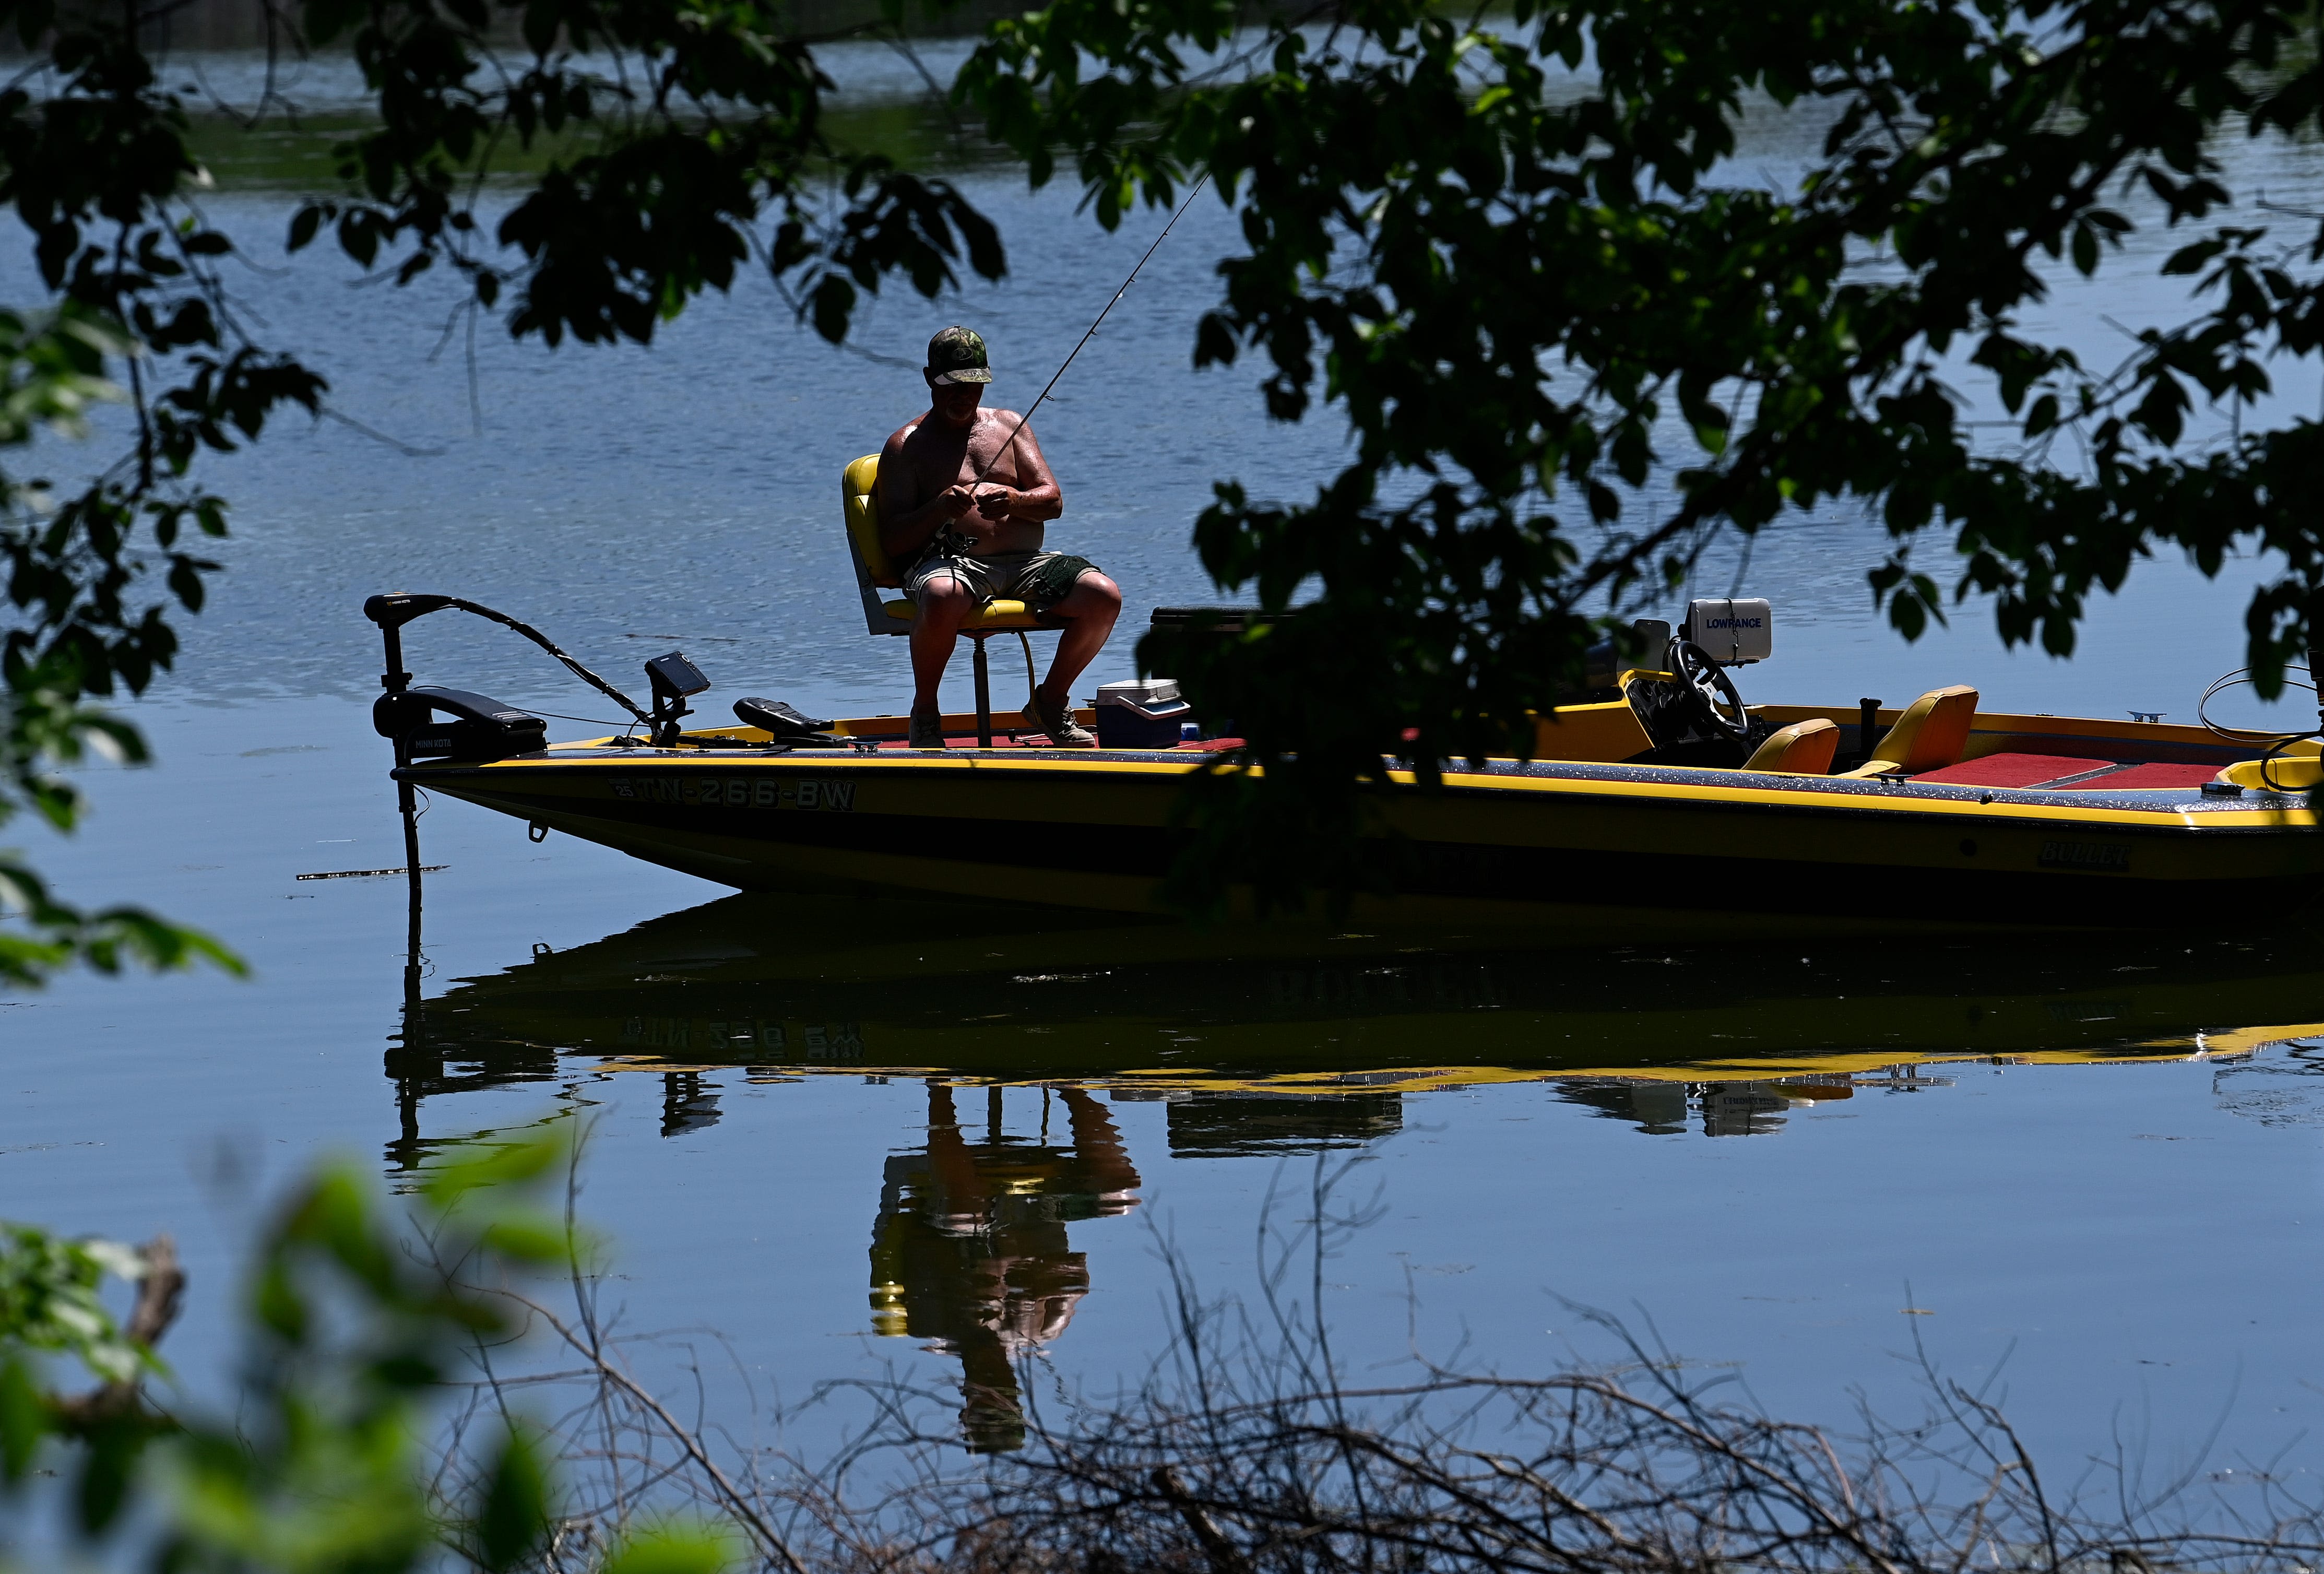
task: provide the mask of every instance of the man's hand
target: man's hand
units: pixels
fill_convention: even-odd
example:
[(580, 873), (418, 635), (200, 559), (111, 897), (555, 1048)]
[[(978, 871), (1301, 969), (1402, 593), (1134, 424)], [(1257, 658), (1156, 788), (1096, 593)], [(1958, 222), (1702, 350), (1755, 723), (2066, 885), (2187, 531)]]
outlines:
[(939, 494), (936, 501), (947, 520), (960, 520), (977, 505), (977, 500), (967, 484), (956, 483)]
[(987, 520), (1001, 520), (1009, 517), (1017, 494), (1011, 488), (997, 484), (981, 487), (976, 494), (975, 503), (978, 512)]

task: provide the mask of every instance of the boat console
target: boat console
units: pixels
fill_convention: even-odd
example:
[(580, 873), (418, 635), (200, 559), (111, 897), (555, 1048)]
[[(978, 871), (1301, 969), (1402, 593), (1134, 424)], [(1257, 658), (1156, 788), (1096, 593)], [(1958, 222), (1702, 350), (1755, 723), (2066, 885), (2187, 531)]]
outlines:
[[(1586, 652), (1584, 706), (1623, 705), (1634, 714), (1646, 746), (1618, 759), (1628, 763), (1742, 768), (1776, 729), (1748, 709), (1728, 669), (1763, 661), (1772, 655), (1772, 609), (1765, 599), (1717, 598), (1694, 600), (1676, 631), (1663, 620), (1638, 619), (1625, 638), (1608, 638)], [(1575, 756), (1560, 750), (1563, 730), (1555, 714), (1539, 732), (1540, 758), (1602, 758), (1597, 751)]]

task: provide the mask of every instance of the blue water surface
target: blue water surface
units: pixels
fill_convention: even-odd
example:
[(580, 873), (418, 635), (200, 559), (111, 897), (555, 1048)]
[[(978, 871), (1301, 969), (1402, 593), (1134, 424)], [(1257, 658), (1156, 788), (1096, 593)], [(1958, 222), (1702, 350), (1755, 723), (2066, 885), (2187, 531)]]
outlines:
[[(682, 646), (715, 679), (703, 712), (761, 693), (826, 714), (902, 708), (902, 643), (865, 635), (835, 507), (838, 471), (920, 407), (911, 361), (934, 328), (966, 320), (993, 345), (996, 402), (1023, 407), (1159, 230), (1150, 213), (1103, 235), (1063, 192), (968, 170), (962, 180), (1004, 229), (1013, 273), (938, 303), (883, 296), (847, 353), (803, 332), (767, 288), (704, 300), (643, 349), (521, 345), (443, 330), (455, 302), (437, 286), (360, 286), (328, 262), (251, 268), (240, 286), (255, 323), (329, 374), (337, 419), (281, 432), (207, 472), (236, 511), (223, 573), (174, 673), (130, 710), (157, 746), (155, 769), (89, 775), (97, 810), (73, 842), (24, 836), (71, 900), (136, 899), (225, 936), (254, 976), (67, 980), (0, 1003), (0, 1212), (77, 1231), (179, 1236), (195, 1288), (169, 1349), (198, 1390), (229, 1347), (232, 1275), (265, 1201), (324, 1155), (402, 1184), (447, 1141), (572, 1113), (589, 1128), (582, 1207), (613, 1243), (609, 1297), (632, 1330), (703, 1330), (644, 1355), (644, 1370), (681, 1387), (688, 1349), (711, 1371), (707, 1404), (745, 1432), (822, 1447), (844, 1430), (845, 1399), (775, 1419), (830, 1379), (957, 1380), (959, 1332), (880, 1333), (882, 1232), (909, 1213), (932, 1147), (931, 1089), (976, 1067), (851, 1072), (851, 1047), (879, 1065), (907, 985), (966, 1019), (1022, 1016), (1025, 1035), (1189, 1067), (1240, 1020), (1197, 962), (1134, 966), (1137, 940), (1074, 925), (1007, 944), (1010, 971), (915, 985), (908, 958), (818, 987), (813, 1020), (784, 1004), (828, 948), (879, 947), (880, 914), (853, 907), (766, 989), (794, 1044), (829, 1050), (810, 1076), (722, 1065), (696, 1044), (684, 1075), (583, 1050), (401, 1086), (406, 912), (399, 881), (294, 878), (401, 863), (384, 746), (368, 729), (380, 651), (359, 603), (387, 589), (453, 591), (530, 620), (623, 684), (644, 658)], [(1591, 1307), (1784, 1414), (1844, 1419), (1858, 1395), (1910, 1410), (1930, 1364), (2002, 1394), (2036, 1446), (2070, 1461), (2138, 1441), (2156, 1462), (2311, 1461), (2324, 1376), (2310, 1322), (2320, 1290), (2316, 1083), (2296, 1048), (2211, 1060), (2191, 1038), (2118, 1064), (1955, 1063), (1858, 1075), (1845, 1098), (1771, 1095), (1748, 1070), (1583, 1097), (1570, 1081), (1505, 1079), (1331, 1104), (1091, 1093), (1136, 1176), (1121, 1199), (1026, 1224), (1034, 1257), (1086, 1277), (1054, 1306), (1016, 1302), (1011, 1348), (1064, 1386), (1131, 1378), (1167, 1344), (1173, 1260), (1212, 1293), (1253, 1293), (1266, 1225), (1296, 1221), (1319, 1163), (1372, 1219), (1336, 1244), (1324, 1299), (1352, 1371), (1397, 1371), (1416, 1351), (1518, 1373), (1623, 1353)], [(1752, 699), (1848, 704), (1967, 681), (1994, 707), (2190, 721), (2203, 686), (2238, 661), (2251, 564), (2209, 581), (2175, 561), (2146, 563), (2092, 613), (2074, 662), (2001, 649), (1980, 607), (1908, 647), (1875, 619), (1863, 574), (1883, 550), (1877, 525), (1835, 510), (1707, 559), (1696, 589), (1772, 598), (1777, 655), (1743, 676)], [(1195, 374), (1189, 348), (1232, 216), (1198, 199), (1038, 417), (1068, 504), (1053, 538), (1107, 567), (1132, 608), (1216, 599), (1187, 547), (1213, 480), (1295, 498), (1344, 462), (1330, 423), (1268, 423), (1250, 369)], [(1387, 994), (1277, 1012), (1307, 1061), (1464, 1066), (1557, 1053), (1561, 980), (1595, 991), (1591, 1044), (1676, 1065), (1722, 1055), (1719, 999), (1671, 1026), (1672, 977), (1728, 978), (1714, 950), (1667, 953), (1652, 933), (1609, 933), (1606, 954), (1495, 961), (1533, 992), (1521, 1021), (1491, 990), (1415, 1006), (1393, 958), (1283, 979), (1379, 977)], [(438, 1022), (484, 1008), (485, 984), (723, 897), (720, 888), (443, 802), (421, 824), (429, 864), (423, 990)], [(1992, 985), (1988, 953), (1846, 947), (1751, 962), (1733, 1014), (1755, 1054), (1823, 1032), (1852, 989), (1898, 1004), (1861, 1026), (1858, 1059), (1980, 1047), (1930, 1002), (2060, 999), (2053, 1048), (2107, 1040), (2113, 958), (2084, 954), (2063, 982)], [(410, 631), (420, 677), (588, 718), (599, 703), (504, 631), (440, 616)], [(1089, 1169), (1057, 1088), (984, 1088), (954, 1090), (960, 1132), (990, 1165), (1038, 1147), (1058, 1175)], [(2187, 1033), (2324, 1023), (2324, 997), (2195, 989)], [(2174, 303), (2061, 290), (2055, 307), (2092, 344)], [(226, 192), (213, 206), (237, 230), (279, 235), (288, 195)], [(666, 980), (600, 969), (591, 980), (655, 1021)], [(712, 908), (688, 943), (759, 943), (747, 909)], [(1040, 978), (1090, 968), (1085, 1003), (1051, 1013)], [(2271, 934), (2278, 914), (2215, 914), (2209, 942)], [(1128, 624), (1085, 681), (1133, 673)], [(982, 919), (963, 912), (946, 953), (975, 950)], [(1182, 965), (1185, 1009), (1150, 1000)]]

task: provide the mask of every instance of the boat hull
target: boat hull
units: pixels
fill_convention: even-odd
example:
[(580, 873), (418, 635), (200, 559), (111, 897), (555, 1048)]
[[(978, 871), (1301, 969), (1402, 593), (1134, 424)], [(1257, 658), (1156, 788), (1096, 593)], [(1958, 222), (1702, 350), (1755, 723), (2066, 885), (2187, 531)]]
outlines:
[[(1602, 937), (1610, 924), (1692, 934), (1857, 932), (1868, 925), (1912, 930), (2264, 924), (2305, 903), (2324, 869), (2324, 843), (2306, 799), (2280, 794), (2214, 798), (2193, 789), (2051, 792), (1620, 764), (1499, 761), (1448, 775), (1441, 792), (1405, 785), (1388, 797), (1379, 857), (1394, 859), (1395, 898), (1360, 898), (1348, 923), (1562, 930)], [(1127, 913), (1156, 912), (1156, 889), (1185, 843), (1172, 819), (1196, 760), (1179, 751), (766, 750), (712, 734), (674, 750), (573, 746), (490, 763), (410, 766), (397, 774), (415, 785), (741, 889), (839, 894), (899, 890)]]

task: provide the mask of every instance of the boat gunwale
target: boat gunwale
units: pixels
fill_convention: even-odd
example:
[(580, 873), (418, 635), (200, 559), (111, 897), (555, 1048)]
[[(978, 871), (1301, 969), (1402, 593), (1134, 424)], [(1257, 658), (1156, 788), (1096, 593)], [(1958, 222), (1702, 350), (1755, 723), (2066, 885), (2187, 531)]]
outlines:
[[(1921, 814), (2019, 823), (2027, 819), (2106, 826), (2122, 832), (2281, 834), (2314, 829), (2318, 819), (2301, 794), (2247, 793), (2232, 798), (2183, 788), (2048, 790), (1915, 781), (1906, 778), (1787, 776), (1724, 768), (1579, 761), (1488, 759), (1480, 769), (1459, 768), (1441, 773), (1443, 793), (1473, 800), (1544, 793), (1879, 818)], [(405, 768), (394, 775), (420, 785), (483, 771), (543, 770), (582, 775), (626, 770), (698, 772), (751, 767), (775, 773), (995, 771), (1074, 776), (1186, 777), (1202, 769), (1202, 762), (1178, 751), (1036, 750), (867, 752), (850, 749), (626, 749), (577, 756), (566, 747), (486, 762), (436, 761)], [(1415, 772), (1389, 771), (1388, 781), (1404, 788), (1418, 785)]]

